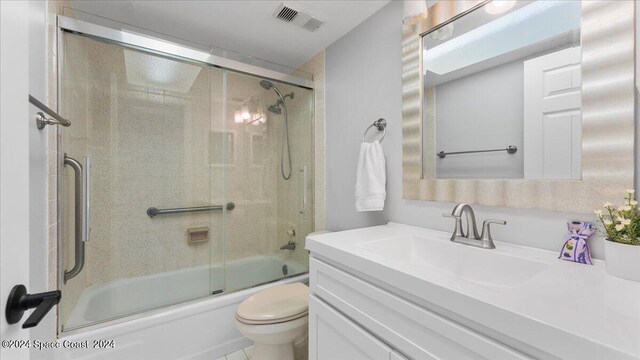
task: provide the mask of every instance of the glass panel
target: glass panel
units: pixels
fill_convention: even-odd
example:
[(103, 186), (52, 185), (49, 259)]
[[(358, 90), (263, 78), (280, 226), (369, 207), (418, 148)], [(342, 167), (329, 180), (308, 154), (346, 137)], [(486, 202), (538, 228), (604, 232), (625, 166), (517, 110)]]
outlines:
[[(261, 78), (225, 70), (226, 82), (226, 115), (225, 120), (228, 131), (227, 139), (234, 139), (230, 150), (235, 156), (228, 162), (228, 197), (237, 205), (235, 210), (228, 215), (226, 230), (226, 286), (228, 292), (308, 272), (308, 254), (304, 247), (304, 239), (313, 228), (313, 181), (312, 164), (313, 94), (311, 90), (276, 82), (263, 83), (268, 89), (261, 86)], [(295, 243), (295, 249), (279, 249), (290, 242)], [(284, 100), (276, 92), (281, 92)], [(284, 130), (287, 123), (288, 134)]]
[[(63, 285), (64, 296), (60, 310), (60, 322), (64, 331), (184, 301), (206, 296), (224, 289), (223, 225), (224, 210), (148, 216), (147, 208), (178, 208), (224, 204), (224, 165), (227, 139), (214, 134), (213, 130), (225, 132), (220, 103), (211, 101), (222, 92), (222, 70), (174, 60), (71, 34), (64, 33), (61, 72), (61, 110), (72, 122), (71, 128), (60, 131), (62, 151), (79, 160), (88, 155), (91, 159), (91, 239), (86, 244), (86, 263), (81, 273)], [(61, 202), (63, 209), (62, 247), (65, 251), (60, 267), (69, 270), (73, 265), (73, 172), (68, 166), (63, 170)], [(211, 184), (223, 184), (214, 189)]]

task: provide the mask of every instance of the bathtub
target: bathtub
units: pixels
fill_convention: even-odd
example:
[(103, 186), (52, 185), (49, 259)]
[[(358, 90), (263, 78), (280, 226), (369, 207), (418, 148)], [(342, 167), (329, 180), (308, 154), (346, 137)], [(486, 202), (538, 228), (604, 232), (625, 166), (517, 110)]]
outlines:
[[(294, 282), (308, 282), (307, 268), (291, 260), (287, 260), (275, 256), (257, 256), (227, 262), (226, 266), (200, 267), (122, 280), (90, 287), (83, 292), (67, 323), (71, 327), (108, 318), (121, 318), (84, 328), (62, 332), (59, 342), (80, 343), (87, 341), (88, 349), (55, 349), (53, 358), (58, 359), (126, 360), (157, 359), (203, 359), (212, 360), (250, 345), (250, 341), (242, 336), (235, 328), (235, 311), (240, 302), (259, 291), (272, 286)], [(206, 296), (210, 291), (214, 291), (224, 288), (224, 292), (198, 300), (183, 302), (188, 299)], [(93, 349), (95, 340), (109, 340), (98, 345), (108, 347), (103, 349)], [(288, 274), (305, 274), (283, 278), (283, 266)], [(145, 311), (137, 315), (129, 315), (141, 311)], [(159, 309), (147, 311), (155, 306)], [(250, 287), (257, 283), (264, 284)]]

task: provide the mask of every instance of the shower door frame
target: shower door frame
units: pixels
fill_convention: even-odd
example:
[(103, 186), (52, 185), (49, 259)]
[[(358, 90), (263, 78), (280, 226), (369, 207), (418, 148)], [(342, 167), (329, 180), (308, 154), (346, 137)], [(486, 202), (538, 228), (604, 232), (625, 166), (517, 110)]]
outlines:
[[(159, 56), (200, 65), (210, 66), (252, 76), (256, 76), (271, 80), (296, 86), (314, 91), (314, 81), (293, 75), (229, 59), (215, 55), (167, 40), (147, 35), (140, 35), (124, 30), (119, 30), (62, 15), (57, 15), (56, 20), (57, 26), (55, 47), (57, 51), (56, 63), (57, 75), (57, 103), (59, 112), (61, 99), (63, 62), (64, 55), (63, 33), (70, 33), (87, 37), (94, 40), (137, 50)], [(129, 320), (138, 319), (162, 312), (186, 303), (208, 300), (208, 296), (141, 312), (112, 319), (70, 330), (62, 331), (62, 326), (59, 307), (56, 307), (56, 324), (57, 336), (78, 334), (95, 329), (103, 328)], [(64, 266), (60, 266), (60, 262), (64, 255), (62, 226), (57, 227), (57, 288), (62, 289), (64, 270)], [(57, 154), (57, 168), (61, 169), (64, 159), (61, 130), (59, 126), (56, 130)], [(61, 219), (64, 211), (64, 202), (62, 198), (62, 181), (57, 182), (57, 219)], [(315, 182), (315, 135), (311, 139), (311, 168), (309, 181)], [(315, 130), (315, 99), (312, 95), (311, 102), (311, 123), (312, 135)], [(315, 214), (315, 194), (312, 190), (311, 194), (312, 214)], [(275, 281), (302, 276), (309, 273), (307, 268), (307, 272), (290, 276), (286, 276)], [(312, 230), (315, 226), (315, 218), (311, 219)], [(259, 286), (265, 284), (257, 284), (253, 286)]]
[(65, 16), (57, 15), (58, 30), (84, 35), (102, 41), (112, 42), (118, 45), (132, 48), (184, 61), (194, 62), (231, 70), (238, 72), (261, 77), (313, 90), (315, 85), (313, 81), (296, 76), (233, 60), (211, 54), (166, 40), (158, 39), (148, 36), (135, 34), (124, 30), (118, 30)]

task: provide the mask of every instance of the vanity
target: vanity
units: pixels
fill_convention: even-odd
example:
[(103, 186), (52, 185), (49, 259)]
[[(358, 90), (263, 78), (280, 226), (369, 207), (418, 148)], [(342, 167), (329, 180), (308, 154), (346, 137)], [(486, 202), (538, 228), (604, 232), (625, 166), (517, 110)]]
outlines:
[(591, 266), (557, 260), (557, 253), (495, 241), (496, 249), (484, 249), (450, 241), (451, 233), (392, 223), (385, 225), (311, 236), (307, 238), (306, 247), (310, 251), (309, 360), (409, 359), (640, 359), (640, 283), (620, 279), (606, 274), (603, 261), (598, 260)]

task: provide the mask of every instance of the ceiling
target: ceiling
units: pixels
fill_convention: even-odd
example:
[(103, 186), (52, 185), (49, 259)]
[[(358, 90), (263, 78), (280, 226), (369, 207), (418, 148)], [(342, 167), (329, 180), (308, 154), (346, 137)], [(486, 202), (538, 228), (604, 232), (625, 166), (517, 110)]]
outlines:
[(286, 5), (295, 9), (307, 12), (325, 21), (315, 33), (275, 19), (272, 15), (283, 1), (148, 1), (71, 0), (73, 9), (92, 14), (198, 44), (217, 47), (293, 68), (297, 68), (319, 52), (347, 33), (389, 2), (389, 0), (319, 1), (314, 0), (300, 1), (285, 1)]

